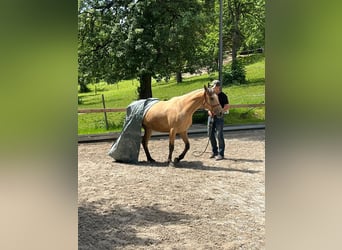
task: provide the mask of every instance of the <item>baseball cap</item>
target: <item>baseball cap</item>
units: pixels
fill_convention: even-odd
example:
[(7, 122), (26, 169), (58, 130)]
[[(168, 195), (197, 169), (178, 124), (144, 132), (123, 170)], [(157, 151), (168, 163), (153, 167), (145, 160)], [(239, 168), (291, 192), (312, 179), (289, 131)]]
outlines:
[(217, 86), (220, 86), (221, 84), (219, 80), (214, 80), (210, 83), (209, 87), (213, 88)]

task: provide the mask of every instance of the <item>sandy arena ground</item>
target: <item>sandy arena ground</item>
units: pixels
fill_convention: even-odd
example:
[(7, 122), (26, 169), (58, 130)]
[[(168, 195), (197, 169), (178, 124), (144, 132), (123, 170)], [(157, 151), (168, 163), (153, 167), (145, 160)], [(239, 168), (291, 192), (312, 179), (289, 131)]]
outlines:
[[(265, 130), (261, 130), (225, 132), (226, 149), (225, 158), (220, 162), (209, 158), (210, 144), (203, 156), (195, 156), (205, 149), (208, 140), (205, 135), (189, 135), (191, 148), (177, 167), (168, 167), (166, 161), (168, 153), (168, 141), (166, 137), (153, 138), (149, 143), (151, 155), (158, 163), (152, 165), (146, 162), (146, 157), (141, 147), (138, 165), (122, 164), (114, 162), (107, 154), (113, 142), (90, 143), (78, 144), (78, 165), (79, 249), (249, 249), (265, 249)], [(174, 158), (182, 152), (184, 145), (180, 138), (175, 141)]]

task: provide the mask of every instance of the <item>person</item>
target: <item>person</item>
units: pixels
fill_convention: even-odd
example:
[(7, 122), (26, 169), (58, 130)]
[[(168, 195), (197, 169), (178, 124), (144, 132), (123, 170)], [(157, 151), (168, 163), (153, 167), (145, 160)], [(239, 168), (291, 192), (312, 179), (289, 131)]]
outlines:
[[(208, 109), (208, 132), (212, 148), (212, 153), (210, 158), (214, 158), (217, 160), (221, 160), (224, 158), (225, 144), (223, 132), (224, 122), (224, 118), (223, 114), (220, 116), (214, 114)], [(214, 79), (208, 87), (211, 87), (218, 96), (219, 101), (223, 110), (223, 113), (226, 113), (229, 109), (229, 101), (227, 96), (223, 91), (222, 93), (221, 85), (220, 81)]]

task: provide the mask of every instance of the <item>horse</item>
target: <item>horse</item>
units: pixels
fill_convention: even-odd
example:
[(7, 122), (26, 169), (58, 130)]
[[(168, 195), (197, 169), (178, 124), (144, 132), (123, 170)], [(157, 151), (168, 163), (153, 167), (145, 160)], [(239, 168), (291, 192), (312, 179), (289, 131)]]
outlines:
[(142, 143), (148, 162), (156, 162), (151, 156), (148, 147), (148, 142), (152, 134), (152, 131), (165, 132), (169, 132), (169, 148), (168, 163), (172, 166), (172, 154), (174, 150), (174, 142), (177, 134), (180, 135), (185, 145), (183, 152), (179, 156), (174, 159), (174, 163), (177, 163), (183, 159), (190, 147), (187, 131), (192, 124), (192, 117), (195, 111), (202, 107), (209, 110), (214, 114), (223, 115), (223, 110), (219, 102), (218, 97), (212, 89), (208, 88), (204, 85), (204, 89), (199, 89), (183, 95), (174, 97), (166, 101), (160, 101), (153, 105), (146, 113), (142, 122), (142, 126), (145, 132), (142, 139)]

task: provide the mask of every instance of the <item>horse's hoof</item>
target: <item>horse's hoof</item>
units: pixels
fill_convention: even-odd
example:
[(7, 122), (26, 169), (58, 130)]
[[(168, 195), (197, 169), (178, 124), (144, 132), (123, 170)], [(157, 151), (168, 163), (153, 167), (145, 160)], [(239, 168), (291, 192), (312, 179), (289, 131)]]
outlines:
[(170, 167), (175, 167), (175, 166), (174, 162), (170, 161), (168, 163), (169, 168)]
[(177, 163), (181, 162), (180, 161), (180, 160), (177, 156), (175, 159), (174, 157), (174, 162)]
[(151, 158), (152, 159), (148, 159), (148, 162), (151, 163), (155, 163), (156, 161), (155, 160)]

